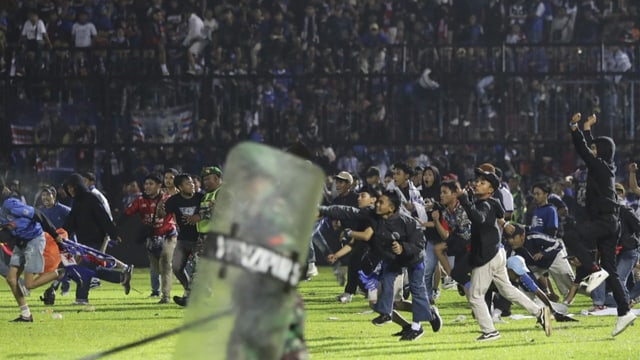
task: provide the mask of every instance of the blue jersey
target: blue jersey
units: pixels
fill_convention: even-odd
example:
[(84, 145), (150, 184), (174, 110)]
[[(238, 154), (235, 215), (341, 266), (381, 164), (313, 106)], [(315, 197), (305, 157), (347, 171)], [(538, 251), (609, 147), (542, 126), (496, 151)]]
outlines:
[(0, 210), (0, 225), (6, 225), (11, 224), (13, 228), (9, 231), (13, 236), (19, 239), (30, 240), (43, 234), (43, 230), (39, 222), (35, 218), (35, 209), (32, 207), (25, 204), (18, 199), (13, 197), (9, 197), (4, 201)]
[(40, 210), (51, 222), (56, 228), (62, 228), (71, 210), (71, 208), (58, 202), (56, 202), (51, 208), (41, 207)]
[[(555, 207), (551, 204), (547, 204), (541, 207), (538, 207), (532, 210), (532, 217), (530, 227), (531, 231), (539, 233), (543, 233), (554, 236), (558, 228), (559, 224), (557, 211)], [(549, 230), (554, 229), (551, 231)]]

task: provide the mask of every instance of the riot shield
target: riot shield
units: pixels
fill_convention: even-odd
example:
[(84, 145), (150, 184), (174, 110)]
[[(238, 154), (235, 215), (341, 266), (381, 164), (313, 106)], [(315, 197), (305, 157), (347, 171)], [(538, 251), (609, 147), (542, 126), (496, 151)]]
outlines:
[(321, 194), (324, 176), (320, 168), (302, 159), (267, 146), (254, 143), (242, 143), (231, 150), (225, 162), (223, 190), (216, 201), (212, 220), (211, 233), (207, 236), (199, 258), (185, 317), (186, 324), (199, 323), (181, 334), (176, 346), (175, 359), (245, 359), (278, 360), (282, 355), (288, 331), (295, 317), (296, 294), (295, 288), (302, 276), (309, 247), (309, 239)]

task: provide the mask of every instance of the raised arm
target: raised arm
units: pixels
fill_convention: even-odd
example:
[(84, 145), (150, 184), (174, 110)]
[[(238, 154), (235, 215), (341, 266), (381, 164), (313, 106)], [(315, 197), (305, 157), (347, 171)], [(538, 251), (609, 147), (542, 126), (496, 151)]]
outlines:
[(634, 162), (629, 164), (628, 170), (629, 174), (629, 189), (635, 194), (640, 196), (640, 187), (638, 186), (636, 172), (637, 174), (638, 167), (637, 163)]

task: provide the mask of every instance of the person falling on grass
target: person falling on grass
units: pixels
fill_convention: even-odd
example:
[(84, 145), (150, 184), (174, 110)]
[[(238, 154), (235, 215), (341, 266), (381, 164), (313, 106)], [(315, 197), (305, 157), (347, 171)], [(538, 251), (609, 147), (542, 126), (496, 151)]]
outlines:
[(534, 279), (534, 276), (526, 266), (524, 258), (518, 255), (507, 258), (507, 267), (510, 280), (517, 286), (532, 293), (548, 307), (552, 310), (552, 314), (557, 322), (576, 322), (579, 321), (559, 311), (567, 312), (567, 308), (560, 304), (556, 304), (554, 305), (544, 291), (539, 287)]
[[(630, 311), (628, 296), (616, 271), (616, 250), (618, 235), (620, 230), (619, 211), (620, 206), (615, 193), (615, 175), (616, 167), (614, 162), (615, 150), (615, 142), (609, 137), (601, 137), (593, 138), (591, 127), (597, 123), (596, 114), (590, 115), (584, 123), (582, 132), (578, 124), (582, 118), (580, 113), (575, 113), (570, 120), (569, 126), (575, 149), (587, 167), (587, 180), (585, 200), (588, 219), (568, 228), (565, 232), (564, 240), (570, 251), (576, 255), (581, 265), (576, 270), (576, 281), (584, 280), (588, 294), (604, 281), (612, 291), (617, 307), (618, 318), (611, 335), (616, 336), (625, 330), (637, 317)], [(598, 250), (600, 257), (599, 265), (595, 260), (591, 251), (594, 247)]]

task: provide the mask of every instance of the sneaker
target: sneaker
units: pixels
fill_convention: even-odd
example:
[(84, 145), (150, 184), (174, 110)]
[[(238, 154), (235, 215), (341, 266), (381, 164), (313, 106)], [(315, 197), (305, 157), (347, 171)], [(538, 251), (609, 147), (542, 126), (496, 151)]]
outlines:
[(392, 334), (392, 336), (402, 336), (406, 333), (407, 333), (412, 330), (411, 327), (410, 323), (409, 325), (407, 325), (403, 326), (401, 331), (397, 332)]
[(440, 288), (437, 288), (433, 289), (433, 298), (434, 302), (439, 299), (439, 298), (441, 294), (440, 290), (438, 289)]
[(546, 306), (541, 309), (537, 319), (537, 323), (541, 324), (546, 336), (551, 336), (552, 331), (551, 326), (551, 311), (549, 307)]
[(423, 336), (424, 332), (423, 328), (422, 327), (418, 330), (414, 330), (410, 328), (406, 333), (401, 336), (399, 340), (402, 341), (411, 341), (416, 340)]
[(493, 315), (492, 318), (493, 323), (496, 324), (508, 324), (508, 322), (501, 317), (503, 316), (497, 315)]
[(431, 309), (432, 319), (430, 322), (433, 332), (439, 332), (442, 327), (443, 322), (438, 310), (436, 306), (431, 306)]
[(607, 309), (607, 307), (603, 305), (594, 305), (586, 311), (590, 313), (595, 312)]
[[(404, 284), (403, 286), (402, 297), (403, 299), (408, 300), (411, 294), (409, 284)], [(429, 299), (431, 304), (433, 305), (435, 302), (433, 298)]]
[[(94, 289), (95, 288), (101, 287), (101, 282), (99, 278), (92, 277), (90, 281), (90, 289)], [(68, 289), (67, 292), (68, 294)]]
[(497, 331), (492, 331), (494, 332), (484, 333), (475, 340), (477, 341), (489, 341), (496, 340), (500, 338), (500, 333)]
[(306, 274), (307, 278), (318, 276), (319, 273), (316, 265), (314, 262), (310, 262), (308, 265), (307, 272)]
[(460, 296), (466, 296), (465, 288), (464, 285), (458, 284), (457, 285), (457, 291)]
[(131, 288), (130, 284), (134, 265), (130, 265), (122, 272), (121, 283), (121, 284), (124, 288), (125, 295), (129, 295)]
[(167, 297), (163, 296), (158, 303), (159, 304), (167, 304), (171, 303), (171, 302), (169, 298), (170, 297)]
[(349, 303), (352, 301), (353, 295), (348, 293), (344, 293), (342, 294), (337, 296), (336, 298), (340, 303), (344, 304)]
[(55, 303), (55, 289), (52, 285), (45, 290), (44, 294), (40, 298), (40, 300), (44, 302), (45, 305), (54, 305)]
[(392, 319), (390, 315), (386, 314), (380, 314), (379, 316), (375, 318), (371, 321), (374, 325), (379, 326), (392, 322)]
[(156, 291), (152, 291), (149, 297), (150, 298), (156, 298), (160, 297), (160, 292)]
[(33, 316), (31, 315), (27, 317), (23, 317), (21, 314), (19, 317), (15, 319), (10, 321), (11, 322), (33, 322)]
[(74, 305), (89, 305), (89, 304), (88, 300), (82, 299), (76, 299), (76, 301), (71, 304)]
[(578, 322), (578, 320), (571, 317), (567, 315), (560, 313), (556, 311), (553, 311), (552, 314), (557, 322)]
[(498, 309), (494, 309), (492, 312), (492, 320), (494, 324), (501, 323), (499, 324), (504, 324), (508, 323), (507, 321), (503, 320), (502, 315), (502, 311)]
[(185, 307), (187, 306), (188, 301), (188, 297), (184, 296), (182, 297), (178, 296), (174, 296), (173, 299), (174, 302), (180, 306)]
[(585, 291), (589, 294), (603, 282), (604, 282), (609, 275), (607, 271), (602, 269), (595, 272), (584, 278), (580, 285), (581, 286), (585, 286)]
[(627, 314), (618, 317), (617, 321), (612, 333), (612, 336), (616, 336), (624, 331), (628, 326), (633, 324), (634, 320), (636, 319), (636, 315), (632, 312), (628, 310)]
[(22, 278), (18, 278), (18, 289), (24, 298), (30, 296), (30, 292), (25, 285), (24, 281)]
[(452, 276), (445, 276), (443, 282), (443, 288), (446, 290), (453, 289), (451, 288), (457, 287), (457, 282), (450, 277)]

